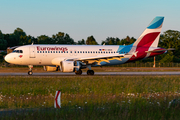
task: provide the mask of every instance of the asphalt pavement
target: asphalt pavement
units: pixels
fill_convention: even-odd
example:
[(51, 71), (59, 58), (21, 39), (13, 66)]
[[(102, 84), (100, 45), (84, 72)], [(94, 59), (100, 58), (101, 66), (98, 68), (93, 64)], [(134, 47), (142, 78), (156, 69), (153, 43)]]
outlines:
[[(130, 75), (130, 76), (132, 75), (136, 76), (151, 75), (149, 76), (158, 75), (180, 75), (180, 72), (172, 71), (174, 72), (95, 72), (95, 74), (93, 75), (100, 76), (110, 76), (108, 75), (112, 76), (125, 75), (127, 76)], [(45, 72), (41, 73), (37, 72), (38, 73), (34, 72), (33, 75), (30, 76), (32, 76), (76, 76), (75, 73), (70, 73), (54, 72)], [(18, 73), (15, 72), (11, 73), (0, 73), (0, 76), (29, 76), (27, 73)], [(86, 76), (87, 74), (88, 73), (84, 72), (83, 71), (82, 76)]]

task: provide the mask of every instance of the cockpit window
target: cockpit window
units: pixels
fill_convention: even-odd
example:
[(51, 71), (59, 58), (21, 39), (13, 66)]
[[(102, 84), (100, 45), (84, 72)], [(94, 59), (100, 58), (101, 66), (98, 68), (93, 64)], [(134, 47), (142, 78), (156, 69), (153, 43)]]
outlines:
[(23, 51), (21, 50), (14, 50), (13, 53), (23, 53)]

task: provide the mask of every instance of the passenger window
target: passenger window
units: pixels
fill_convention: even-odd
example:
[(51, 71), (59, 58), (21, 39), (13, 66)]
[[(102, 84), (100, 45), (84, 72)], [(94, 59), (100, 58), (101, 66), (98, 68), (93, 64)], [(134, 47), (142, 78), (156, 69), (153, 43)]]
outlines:
[(23, 53), (22, 49), (21, 51), (20, 49), (20, 53)]
[(79, 52), (82, 53), (82, 51)]

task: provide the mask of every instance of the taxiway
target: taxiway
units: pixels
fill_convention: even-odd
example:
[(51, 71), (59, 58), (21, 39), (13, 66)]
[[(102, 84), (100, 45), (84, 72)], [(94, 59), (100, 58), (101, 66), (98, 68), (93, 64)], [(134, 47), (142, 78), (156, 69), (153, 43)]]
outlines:
[[(113, 76), (123, 75), (128, 76), (126, 75), (130, 76), (132, 75), (136, 76), (151, 75), (149, 76), (158, 75), (180, 75), (180, 74), (179, 70), (178, 72), (172, 71), (174, 72), (95, 72), (95, 74), (93, 75), (98, 76), (110, 76), (108, 75)], [(70, 73), (54, 72), (45, 72), (39, 73), (34, 72), (32, 76), (76, 76), (75, 73)], [(0, 76), (30, 76), (26, 73), (19, 73), (14, 72), (10, 73), (0, 73)], [(86, 76), (87, 75), (85, 71), (84, 73), (83, 71), (82, 76)]]

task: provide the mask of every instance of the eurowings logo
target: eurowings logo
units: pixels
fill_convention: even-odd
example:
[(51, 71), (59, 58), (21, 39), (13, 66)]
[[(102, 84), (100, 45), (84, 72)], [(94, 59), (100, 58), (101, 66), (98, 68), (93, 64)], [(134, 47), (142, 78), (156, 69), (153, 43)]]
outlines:
[(37, 51), (47, 51), (45, 50), (50, 51), (56, 51), (54, 50), (59, 51), (64, 51), (62, 52), (67, 51), (68, 51), (67, 47), (55, 47), (57, 46), (53, 47), (43, 47), (37, 46)]
[(22, 55), (17, 56), (21, 58), (24, 56)]

